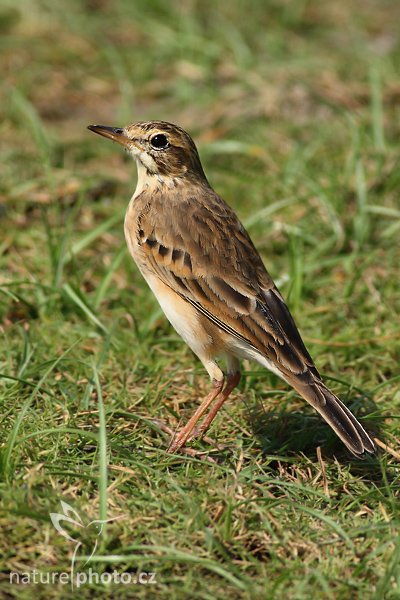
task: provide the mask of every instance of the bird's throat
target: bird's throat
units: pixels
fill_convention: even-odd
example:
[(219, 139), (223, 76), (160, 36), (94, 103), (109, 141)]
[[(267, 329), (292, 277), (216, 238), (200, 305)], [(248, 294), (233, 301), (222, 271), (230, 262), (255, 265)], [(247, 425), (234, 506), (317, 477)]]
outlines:
[(135, 198), (144, 192), (148, 192), (153, 193), (161, 188), (168, 190), (176, 188), (179, 183), (179, 178), (166, 175), (161, 175), (158, 173), (151, 172), (147, 166), (137, 157), (136, 159), (138, 176), (136, 188), (132, 198)]

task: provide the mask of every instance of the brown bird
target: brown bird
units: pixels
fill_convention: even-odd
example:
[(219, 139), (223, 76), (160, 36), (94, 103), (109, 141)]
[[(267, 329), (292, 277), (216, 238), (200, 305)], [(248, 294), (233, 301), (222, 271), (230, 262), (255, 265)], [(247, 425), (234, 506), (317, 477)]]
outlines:
[[(240, 379), (240, 358), (254, 360), (272, 371), (289, 384), (320, 413), (352, 453), (358, 455), (375, 450), (374, 443), (354, 415), (324, 384), (301, 338), (294, 321), (281, 295), (267, 271), (247, 232), (230, 206), (225, 203), (210, 186), (204, 173), (196, 147), (190, 136), (178, 126), (162, 121), (138, 122), (123, 129), (91, 124), (88, 129), (122, 145), (136, 160), (138, 171), (137, 187), (129, 204), (125, 219), (125, 234), (130, 253), (171, 324), (202, 362), (212, 380), (212, 389), (187, 423), (172, 439), (169, 451), (174, 452), (195, 436), (203, 435)], [(227, 362), (226, 378), (217, 362), (221, 358)]]

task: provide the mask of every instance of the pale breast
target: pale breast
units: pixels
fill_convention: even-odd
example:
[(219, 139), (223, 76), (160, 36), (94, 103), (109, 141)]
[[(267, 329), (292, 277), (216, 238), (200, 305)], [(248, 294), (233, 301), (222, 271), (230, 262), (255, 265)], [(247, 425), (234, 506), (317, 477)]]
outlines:
[(133, 258), (137, 262), (138, 253), (140, 253), (140, 248), (138, 236), (138, 215), (134, 205), (135, 201), (135, 197), (133, 197), (129, 203), (127, 211), (125, 215), (124, 226), (124, 232), (127, 245), (130, 253)]
[(208, 333), (199, 327), (199, 315), (197, 310), (184, 300), (175, 292), (160, 280), (151, 270), (148, 257), (142, 248), (140, 232), (140, 216), (146, 208), (146, 203), (144, 199), (134, 195), (129, 203), (124, 222), (124, 232), (129, 251), (144, 278), (153, 292), (168, 320), (182, 338), (199, 357), (209, 353), (205, 349), (212, 344), (212, 340)]

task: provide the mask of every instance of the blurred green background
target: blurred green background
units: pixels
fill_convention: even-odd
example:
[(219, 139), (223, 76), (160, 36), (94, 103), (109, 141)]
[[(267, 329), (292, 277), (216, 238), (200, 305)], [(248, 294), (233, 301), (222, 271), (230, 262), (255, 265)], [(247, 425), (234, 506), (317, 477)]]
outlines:
[[(160, 119), (180, 124), (196, 139), (210, 184), (237, 210), (291, 308), (316, 363), (333, 388), (379, 438), (398, 450), (396, 418), (399, 411), (400, 141), (400, 2), (373, 0), (239, 1), (52, 0), (0, 1), (1, 122), (0, 237), (0, 445), (1, 597), (226, 598), (400, 598), (399, 473), (394, 451), (361, 462), (352, 460), (321, 420), (281, 382), (255, 365), (245, 365), (246, 377), (209, 432), (214, 443), (193, 443), (194, 455), (167, 456), (167, 437), (153, 419), (161, 419), (174, 428), (192, 412), (209, 385), (202, 367), (169, 326), (128, 255), (122, 229), (124, 212), (135, 185), (136, 167), (119, 148), (85, 130), (88, 124), (123, 126), (139, 120)], [(76, 593), (61, 585), (18, 586), (9, 584), (9, 571), (69, 571), (73, 546), (54, 530), (48, 513), (60, 511), (60, 499), (70, 504), (87, 519), (122, 517), (107, 526), (91, 566), (99, 571), (157, 571), (157, 585), (118, 586), (86, 585)], [(91, 550), (85, 532), (82, 536), (82, 556)]]

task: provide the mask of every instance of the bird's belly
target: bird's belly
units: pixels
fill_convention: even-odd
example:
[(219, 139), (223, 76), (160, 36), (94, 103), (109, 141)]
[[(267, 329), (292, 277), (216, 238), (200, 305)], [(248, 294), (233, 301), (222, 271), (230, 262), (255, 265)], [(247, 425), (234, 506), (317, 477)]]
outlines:
[(199, 315), (198, 311), (174, 292), (157, 277), (140, 269), (142, 274), (155, 296), (168, 320), (177, 332), (189, 346), (196, 355), (202, 358), (209, 354), (213, 341), (211, 337), (201, 326), (199, 322)]

